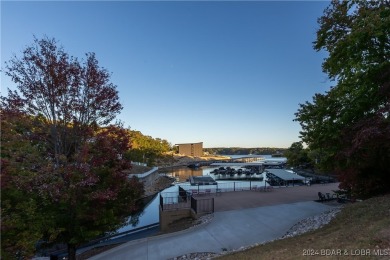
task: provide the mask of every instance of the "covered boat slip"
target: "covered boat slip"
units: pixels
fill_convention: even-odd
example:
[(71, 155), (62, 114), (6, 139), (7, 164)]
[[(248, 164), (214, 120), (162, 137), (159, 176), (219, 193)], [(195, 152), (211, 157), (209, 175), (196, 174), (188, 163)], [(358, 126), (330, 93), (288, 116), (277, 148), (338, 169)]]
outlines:
[(233, 163), (214, 163), (210, 164), (210, 166), (214, 166), (229, 167), (236, 167), (253, 166), (262, 166), (263, 164), (263, 162), (259, 162), (255, 163), (256, 162), (248, 163), (235, 163), (231, 162)]
[(266, 173), (268, 180), (268, 182), (272, 185), (278, 185), (280, 186), (282, 184), (286, 185), (286, 186), (290, 184), (294, 185), (296, 183), (305, 183), (306, 179), (306, 178), (290, 171), (283, 169), (267, 169), (264, 171), (268, 172)]
[(260, 168), (264, 168), (264, 172), (265, 171), (269, 173), (275, 177), (279, 178), (282, 180), (287, 181), (300, 180), (304, 181), (306, 177), (304, 177), (285, 169), (276, 169), (271, 167), (274, 166), (283, 166), (285, 162), (261, 162), (253, 163), (255, 162), (251, 163), (214, 163), (210, 165), (212, 166), (233, 167), (235, 167), (256, 166)]
[(273, 186), (285, 186), (298, 184), (306, 184), (306, 178), (295, 173), (289, 170), (282, 169), (285, 163), (283, 162), (267, 162), (261, 161), (263, 162), (241, 163), (214, 163), (210, 166), (233, 167), (244, 167), (249, 166), (253, 167), (254, 166), (259, 168), (259, 172), (265, 171), (267, 178), (267, 183)]
[(286, 181), (297, 180), (305, 180), (305, 177), (299, 175), (290, 171), (282, 169), (267, 169), (266, 171), (272, 174), (281, 179)]
[(190, 176), (189, 180), (191, 185), (193, 186), (206, 185), (217, 185), (217, 183), (214, 179), (209, 176)]
[(232, 163), (222, 163), (224, 162), (214, 163), (210, 164), (210, 166), (232, 167), (258, 167), (259, 169), (272, 168), (282, 168), (285, 166), (285, 162), (283, 161), (257, 161), (259, 162), (243, 163), (236, 163), (238, 162)]

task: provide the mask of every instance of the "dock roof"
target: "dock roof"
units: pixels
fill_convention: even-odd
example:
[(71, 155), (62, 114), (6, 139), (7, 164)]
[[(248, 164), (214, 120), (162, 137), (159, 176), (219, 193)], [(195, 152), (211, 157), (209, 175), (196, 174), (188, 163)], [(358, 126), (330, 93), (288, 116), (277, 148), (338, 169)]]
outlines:
[(263, 166), (261, 165), (268, 166), (279, 166), (283, 164), (285, 162), (269, 161), (259, 161), (257, 162), (246, 163), (242, 162), (227, 162), (229, 163), (224, 162), (214, 163), (210, 164), (210, 166), (223, 166), (225, 167), (230, 166), (228, 167), (235, 166), (243, 167), (246, 166)]
[(277, 177), (286, 181), (297, 180), (305, 180), (305, 177), (299, 175), (295, 173), (293, 173), (284, 169), (266, 169), (266, 171), (276, 176)]
[(217, 185), (217, 183), (212, 177), (208, 176), (190, 176), (190, 184), (193, 185)]
[(212, 166), (225, 166), (225, 167), (229, 166), (229, 167), (233, 166), (237, 166), (241, 167), (246, 166), (262, 166), (263, 162), (259, 162), (255, 163), (256, 162), (248, 163), (232, 163), (234, 162), (230, 163), (226, 163), (220, 162), (222, 163), (213, 163), (209, 165)]

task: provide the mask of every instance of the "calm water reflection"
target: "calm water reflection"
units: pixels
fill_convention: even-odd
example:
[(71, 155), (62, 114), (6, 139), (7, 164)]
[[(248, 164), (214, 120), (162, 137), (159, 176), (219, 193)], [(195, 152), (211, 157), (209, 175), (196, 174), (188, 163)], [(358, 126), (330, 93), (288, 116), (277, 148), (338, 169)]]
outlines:
[[(186, 167), (182, 167), (180, 168), (175, 168), (172, 170), (163, 171), (167, 174), (167, 175), (175, 178), (177, 182), (186, 182), (190, 177), (191, 176), (203, 176), (204, 174), (208, 174), (205, 172), (205, 173), (203, 172), (209, 170), (207, 169), (212, 169), (215, 167), (211, 168), (207, 167), (203, 167), (195, 169), (190, 168)], [(212, 170), (208, 171), (209, 172)]]
[[(229, 176), (232, 180), (229, 181), (225, 180), (219, 180), (220, 176), (212, 174), (211, 171), (219, 167), (211, 167), (203, 166), (203, 167), (196, 169), (185, 167), (169, 169), (164, 171), (167, 175), (174, 177), (179, 184), (164, 190), (163, 192), (174, 192), (178, 191), (178, 185), (180, 185), (187, 190), (191, 188), (190, 184), (186, 182), (190, 176), (199, 176), (208, 175), (218, 181), (218, 186), (223, 189), (224, 187), (228, 190), (233, 182), (243, 181), (238, 184), (236, 183), (235, 187), (247, 188), (251, 185), (256, 185), (261, 186), (266, 185), (264, 181), (257, 180), (264, 175), (262, 174), (258, 174), (252, 175), (253, 181), (251, 182), (242, 180), (249, 177), (245, 176), (240, 176), (236, 175), (231, 177)], [(144, 209), (136, 218), (138, 218), (133, 220), (129, 217), (128, 224), (118, 230), (119, 233), (159, 222), (159, 196), (156, 196)], [(271, 156), (262, 156), (265, 160), (280, 161), (285, 161), (287, 158), (271, 158)], [(233, 168), (239, 168), (238, 166)]]
[[(221, 175), (215, 174), (212, 173), (213, 170), (218, 168), (219, 167), (211, 166), (203, 166), (203, 167), (195, 169), (190, 168), (186, 167), (179, 168), (175, 168), (172, 170), (163, 171), (169, 176), (175, 178), (177, 182), (188, 182), (191, 175), (192, 176), (209, 176), (216, 180), (216, 181), (221, 180), (227, 180), (227, 179), (235, 181), (241, 181), (253, 179), (254, 180), (260, 180), (258, 179), (262, 177), (262, 174), (255, 174), (250, 176), (246, 176), (245, 174), (240, 175), (236, 174), (233, 176), (228, 175), (230, 174), (225, 175)], [(237, 170), (241, 167), (230, 167), (235, 169)]]
[[(186, 167), (181, 168), (177, 168), (165, 171), (166, 174), (170, 176), (175, 177), (178, 183), (175, 185), (164, 190), (163, 193), (176, 192), (178, 191), (178, 185), (182, 186), (186, 190), (192, 189), (190, 185), (187, 181), (190, 176), (199, 176), (208, 175), (213, 178), (216, 179), (219, 184), (219, 187), (223, 189), (230, 187), (235, 180), (237, 182), (241, 180), (242, 182), (240, 184), (236, 184), (236, 187), (245, 187), (249, 185), (249, 181), (242, 181), (242, 178), (245, 178), (245, 176), (240, 177), (236, 175), (234, 176), (232, 181), (218, 181), (218, 176), (211, 174), (211, 171), (218, 167), (202, 167), (197, 169), (193, 169)], [(138, 216), (133, 217), (133, 219), (129, 218), (127, 222), (128, 224), (118, 230), (119, 233), (159, 222), (159, 196), (156, 196), (143, 210)], [(264, 185), (264, 181), (256, 181), (251, 183), (254, 185)], [(262, 174), (253, 175), (254, 180), (262, 176)]]
[[(130, 216), (127, 222), (128, 224), (117, 230), (117, 233), (121, 233), (127, 231), (142, 227), (152, 224), (158, 223), (159, 221), (159, 196), (157, 195), (143, 210), (138, 216), (134, 216), (138, 219), (134, 220)], [(169, 192), (173, 192), (178, 190), (178, 186), (173, 186), (164, 190), (164, 191)]]

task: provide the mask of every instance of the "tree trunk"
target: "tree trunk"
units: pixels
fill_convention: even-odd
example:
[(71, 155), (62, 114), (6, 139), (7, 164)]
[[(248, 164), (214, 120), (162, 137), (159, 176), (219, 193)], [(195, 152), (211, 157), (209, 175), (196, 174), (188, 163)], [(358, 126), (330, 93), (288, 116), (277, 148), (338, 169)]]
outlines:
[(76, 260), (76, 246), (77, 245), (71, 244), (66, 245), (68, 246), (68, 260)]

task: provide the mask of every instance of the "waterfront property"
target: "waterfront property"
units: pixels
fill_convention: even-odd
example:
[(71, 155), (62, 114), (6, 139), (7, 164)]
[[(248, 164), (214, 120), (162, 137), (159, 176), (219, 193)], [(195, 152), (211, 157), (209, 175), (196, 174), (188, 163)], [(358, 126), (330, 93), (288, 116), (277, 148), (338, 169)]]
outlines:
[[(259, 189), (258, 185), (252, 183), (252, 186), (240, 186), (238, 182), (234, 182), (236, 189), (223, 189), (219, 183), (217, 187), (200, 187), (200, 190), (193, 189), (189, 186), (179, 185), (176, 192), (166, 192), (160, 193), (160, 205), (159, 209), (160, 227), (163, 231), (169, 229), (170, 224), (183, 218), (191, 218), (196, 219), (200, 216), (217, 211), (227, 211), (237, 209), (252, 208), (273, 205), (281, 203), (295, 203), (303, 201), (315, 201), (317, 198), (317, 194), (320, 190), (323, 194), (331, 193), (338, 188), (338, 183), (332, 183), (321, 185), (314, 185), (309, 187), (301, 186), (278, 187), (271, 189), (273, 192), (253, 192), (256, 191), (268, 191), (265, 189)], [(292, 176), (286, 174), (285, 178), (287, 179)], [(218, 194), (217, 190), (224, 192)], [(208, 189), (212, 192), (207, 192)]]
[[(270, 187), (269, 182), (265, 182), (270, 179), (266, 175), (266, 173), (259, 174), (258, 171), (269, 170), (267, 165), (268, 161), (267, 160), (256, 163), (220, 163), (217, 165), (222, 167), (223, 165), (226, 170), (230, 165), (233, 168), (237, 168), (243, 166), (255, 167), (256, 172), (252, 175), (246, 176), (246, 170), (251, 170), (244, 168), (241, 174), (238, 170), (232, 178), (229, 174), (230, 180), (227, 180), (227, 173), (224, 180), (223, 175), (213, 174), (212, 171), (221, 168), (216, 165), (192, 169), (187, 167), (175, 168), (165, 174), (175, 178), (179, 183), (165, 190), (161, 193), (164, 197), (172, 192), (177, 193), (180, 185), (180, 187), (190, 194), (196, 194), (196, 196), (207, 197), (207, 194), (218, 196), (227, 192), (240, 191), (258, 191)], [(158, 222), (158, 216), (159, 200), (157, 196), (140, 216), (138, 225), (133, 226), (129, 225), (118, 231), (121, 232), (151, 224)], [(196, 177), (193, 179), (204, 180), (197, 183), (200, 185), (191, 185), (191, 177)], [(209, 183), (213, 182), (211, 179), (215, 181), (217, 185), (201, 185), (204, 183)], [(169, 204), (174, 204), (178, 202), (165, 200)], [(142, 177), (147, 174), (145, 173), (136, 177)], [(280, 185), (285, 186), (285, 182), (281, 182)], [(293, 179), (298, 179), (296, 174)], [(267, 168), (263, 166), (265, 162)], [(205, 177), (209, 177), (206, 179), (202, 179)], [(315, 194), (317, 199), (317, 191)]]
[[(302, 214), (313, 215), (313, 207), (303, 209), (299, 203), (310, 203), (315, 207), (330, 207), (325, 204), (312, 202), (317, 199), (318, 191), (326, 194), (338, 189), (338, 183), (329, 183), (321, 185), (286, 187), (273, 188), (273, 192), (253, 192), (249, 185), (247, 189), (235, 189), (241, 192), (227, 192), (219, 195), (211, 193), (212, 194), (193, 195), (188, 193), (188, 190), (183, 189), (182, 184), (174, 186), (160, 193), (150, 205), (153, 206), (153, 214), (156, 218), (152, 225), (142, 226), (133, 231), (125, 228), (121, 229), (114, 237), (105, 242), (99, 242), (96, 246), (100, 246), (105, 243), (112, 244), (119, 243), (115, 241), (127, 241), (140, 238), (146, 238), (152, 232), (156, 235), (159, 229), (164, 230), (169, 229), (170, 224), (182, 218), (192, 218), (196, 219), (206, 214), (214, 213), (214, 220), (208, 225), (217, 225), (218, 232), (226, 230), (228, 234), (219, 233), (219, 237), (227, 237), (234, 229), (235, 238), (238, 234), (242, 234), (242, 227), (240, 223), (251, 223), (251, 230), (255, 229), (264, 228), (268, 229), (260, 232), (261, 235), (269, 234), (268, 228), (274, 230), (283, 228), (288, 220), (293, 218), (291, 225), (300, 219), (295, 219), (294, 214)], [(230, 214), (234, 212), (238, 213), (244, 210), (257, 211), (264, 207), (266, 214), (245, 214), (239, 217), (230, 218), (225, 214)], [(270, 206), (279, 205), (274, 215), (270, 213)], [(273, 221), (265, 226), (264, 223), (268, 216)], [(138, 250), (134, 249), (125, 253), (127, 257)], [(292, 210), (289, 205), (299, 205), (296, 210)], [(261, 221), (253, 219), (253, 216), (259, 216)], [(251, 232), (245, 231), (246, 236), (250, 234), (254, 236)], [(242, 188), (236, 181), (234, 186)], [(235, 191), (231, 189), (223, 189), (223, 191)], [(111, 255), (105, 259), (113, 259)], [(144, 216), (152, 215), (149, 213), (145, 213)], [(146, 233), (146, 237), (142, 237), (143, 233)], [(220, 219), (218, 214), (223, 214)], [(258, 227), (256, 223), (262, 223)], [(193, 235), (198, 239), (199, 235)], [(229, 225), (229, 229), (224, 228)], [(261, 237), (256, 233), (256, 237)], [(155, 250), (150, 250), (150, 252), (155, 252)], [(158, 256), (161, 257), (160, 250)], [(104, 259), (98, 257), (95, 259)], [(286, 210), (282, 209), (287, 206)], [(210, 232), (202, 232), (207, 234)]]

